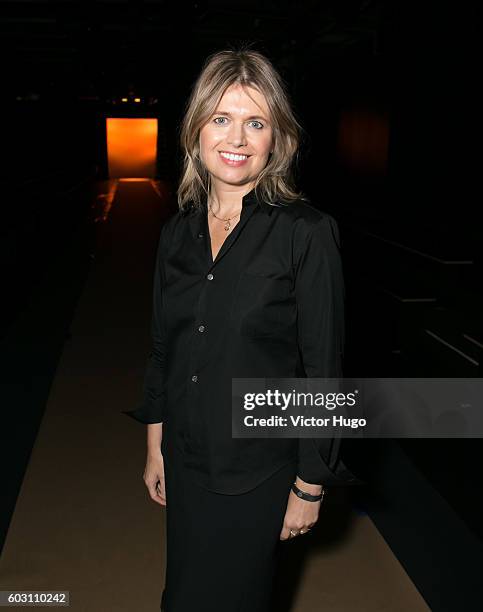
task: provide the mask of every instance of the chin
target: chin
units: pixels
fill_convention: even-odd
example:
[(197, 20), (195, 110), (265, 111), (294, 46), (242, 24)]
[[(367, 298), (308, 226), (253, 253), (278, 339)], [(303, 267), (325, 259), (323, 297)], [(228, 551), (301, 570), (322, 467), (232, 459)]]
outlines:
[(223, 182), (236, 185), (245, 183), (252, 179), (251, 173), (248, 174), (244, 172), (236, 171), (230, 171), (222, 170), (222, 172), (218, 169), (214, 171), (210, 171), (210, 174), (217, 179)]

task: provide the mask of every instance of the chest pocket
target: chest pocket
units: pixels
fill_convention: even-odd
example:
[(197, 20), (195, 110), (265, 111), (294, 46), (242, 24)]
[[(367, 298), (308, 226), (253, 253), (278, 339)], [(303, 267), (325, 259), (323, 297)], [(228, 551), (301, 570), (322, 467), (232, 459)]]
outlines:
[(233, 302), (230, 315), (231, 323), (241, 335), (252, 337), (274, 337), (282, 335), (291, 325), (295, 318), (295, 301), (290, 292), (290, 279), (274, 278), (267, 274), (250, 271), (244, 271), (240, 276), (233, 295)]

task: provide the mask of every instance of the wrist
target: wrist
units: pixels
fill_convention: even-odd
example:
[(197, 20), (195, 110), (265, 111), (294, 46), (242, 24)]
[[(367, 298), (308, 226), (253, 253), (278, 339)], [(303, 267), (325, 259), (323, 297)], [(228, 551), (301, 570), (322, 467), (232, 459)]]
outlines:
[(295, 482), (296, 486), (302, 490), (312, 495), (319, 495), (324, 489), (323, 485), (319, 484), (311, 484), (304, 481), (299, 477), (297, 475)]
[(147, 449), (147, 453), (148, 457), (160, 458), (158, 457), (162, 455), (160, 445), (153, 446), (149, 445), (148, 445)]
[(317, 502), (321, 503), (325, 495), (325, 491), (323, 487), (319, 494), (312, 494), (305, 490), (300, 489), (294, 481), (291, 488), (293, 493), (300, 499), (309, 502)]

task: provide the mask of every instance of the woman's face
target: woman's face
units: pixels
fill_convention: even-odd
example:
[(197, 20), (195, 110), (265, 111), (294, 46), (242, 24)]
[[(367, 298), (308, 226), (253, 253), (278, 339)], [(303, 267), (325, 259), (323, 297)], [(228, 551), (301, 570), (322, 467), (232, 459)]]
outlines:
[[(215, 112), (207, 123), (200, 131), (200, 156), (215, 184), (242, 185), (253, 182), (266, 165), (272, 148), (273, 131), (270, 122), (269, 110), (264, 95), (250, 87), (245, 87), (247, 94), (241, 85), (235, 84), (226, 89)], [(230, 154), (238, 154), (235, 159), (229, 157)]]

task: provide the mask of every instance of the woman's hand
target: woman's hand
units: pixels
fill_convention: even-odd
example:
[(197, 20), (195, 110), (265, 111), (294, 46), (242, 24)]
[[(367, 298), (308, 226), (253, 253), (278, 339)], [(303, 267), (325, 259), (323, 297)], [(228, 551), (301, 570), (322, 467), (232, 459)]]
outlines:
[(148, 452), (145, 470), (143, 478), (148, 490), (151, 499), (162, 506), (166, 506), (165, 478), (164, 475), (164, 464), (163, 457), (160, 450), (155, 452)]
[[(321, 505), (321, 501), (307, 501), (300, 498), (290, 489), (288, 502), (283, 525), (280, 535), (280, 540), (286, 540), (307, 532), (317, 522)], [(301, 490), (314, 495), (320, 494), (323, 486), (306, 483), (297, 476), (296, 484)], [(295, 532), (295, 536), (290, 532)]]

